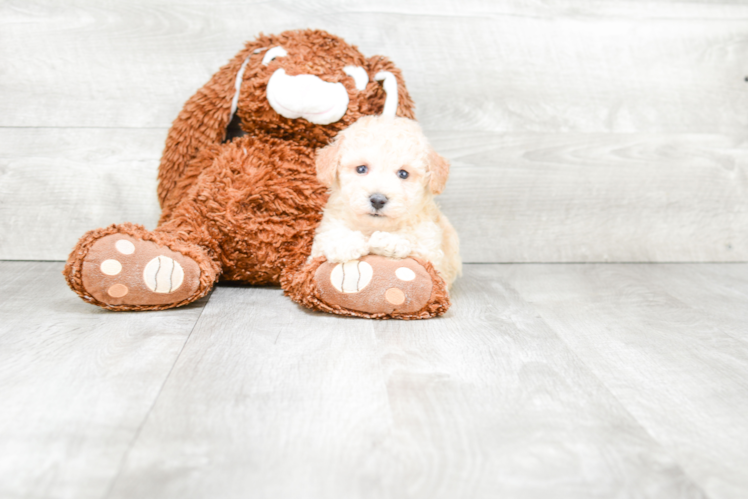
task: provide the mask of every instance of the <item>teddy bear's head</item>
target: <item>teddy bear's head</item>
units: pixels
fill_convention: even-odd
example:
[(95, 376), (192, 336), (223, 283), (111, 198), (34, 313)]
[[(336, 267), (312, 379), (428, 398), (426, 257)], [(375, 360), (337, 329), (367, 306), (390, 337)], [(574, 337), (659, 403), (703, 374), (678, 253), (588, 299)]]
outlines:
[(364, 57), (355, 46), (350, 45), (340, 38), (320, 30), (296, 30), (268, 36), (260, 35), (255, 41), (249, 42), (234, 61), (242, 60), (242, 65), (235, 73), (234, 91), (227, 138), (246, 133), (263, 133), (276, 137), (298, 141), (317, 147), (327, 144), (337, 133), (365, 115), (381, 114), (414, 118), (414, 107), (406, 88), (400, 72), (391, 61), (382, 56)]
[(414, 106), (399, 70), (391, 61), (381, 56), (365, 57), (357, 49), (340, 38), (320, 30), (294, 30), (275, 35), (262, 35), (250, 42), (187, 101), (170, 129), (160, 167), (158, 193), (164, 219), (181, 198), (190, 182), (182, 182), (188, 165), (201, 153), (244, 134), (274, 137), (312, 148), (325, 147), (338, 133), (365, 115), (386, 114), (414, 119)]

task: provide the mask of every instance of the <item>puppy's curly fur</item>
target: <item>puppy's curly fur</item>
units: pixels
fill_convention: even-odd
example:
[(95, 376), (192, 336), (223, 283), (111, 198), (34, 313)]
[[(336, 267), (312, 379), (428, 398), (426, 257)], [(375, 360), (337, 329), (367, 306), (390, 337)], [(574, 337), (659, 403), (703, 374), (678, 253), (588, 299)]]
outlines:
[(311, 258), (324, 257), (331, 262), (344, 262), (372, 254), (393, 258), (415, 257), (430, 262), (449, 286), (461, 272), (458, 237), (454, 229), (435, 203), (433, 196), (443, 191), (448, 175), (449, 163), (433, 150), (416, 121), (398, 117), (366, 116), (339, 134), (333, 143), (319, 151), (316, 162), (318, 179), (330, 189), (330, 196), (313, 242)]

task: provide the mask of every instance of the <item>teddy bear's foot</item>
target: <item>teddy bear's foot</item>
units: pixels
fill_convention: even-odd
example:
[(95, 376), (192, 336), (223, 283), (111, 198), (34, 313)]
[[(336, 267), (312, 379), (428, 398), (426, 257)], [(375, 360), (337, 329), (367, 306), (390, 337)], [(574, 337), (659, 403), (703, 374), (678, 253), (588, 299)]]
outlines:
[[(82, 239), (71, 255), (64, 273), (70, 285), (83, 299), (106, 308), (116, 310), (133, 310), (164, 309), (189, 303), (206, 294), (210, 289), (215, 278), (214, 269), (210, 262), (199, 263), (193, 258), (164, 244), (160, 244), (152, 240), (160, 238), (135, 225), (119, 225), (89, 233)], [(204, 254), (197, 246), (174, 243), (181, 250), (191, 250), (191, 255), (205, 261)], [(211, 275), (209, 280), (204, 279), (206, 274)], [(205, 272), (200, 267), (207, 267)]]
[(287, 293), (296, 301), (308, 307), (338, 314), (374, 318), (423, 319), (443, 314), (450, 307), (449, 296), (445, 284), (431, 264), (410, 258), (402, 259), (391, 259), (375, 255), (367, 255), (358, 260), (335, 264), (318, 259), (309, 263), (291, 279), (286, 278), (282, 284)]

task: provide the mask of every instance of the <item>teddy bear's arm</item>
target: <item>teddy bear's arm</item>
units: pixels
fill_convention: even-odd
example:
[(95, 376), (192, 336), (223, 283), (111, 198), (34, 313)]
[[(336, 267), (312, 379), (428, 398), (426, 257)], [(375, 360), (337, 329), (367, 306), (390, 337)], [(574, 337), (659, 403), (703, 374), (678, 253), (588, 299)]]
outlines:
[(232, 100), (236, 92), (236, 79), (240, 69), (253, 50), (267, 43), (266, 37), (261, 37), (256, 40), (246, 44), (244, 48), (225, 65), (201, 88), (187, 101), (170, 128), (159, 168), (158, 181), (158, 196), (162, 209), (169, 211), (184, 194), (182, 179), (190, 163), (208, 147), (220, 145), (226, 136), (227, 127), (231, 118)]

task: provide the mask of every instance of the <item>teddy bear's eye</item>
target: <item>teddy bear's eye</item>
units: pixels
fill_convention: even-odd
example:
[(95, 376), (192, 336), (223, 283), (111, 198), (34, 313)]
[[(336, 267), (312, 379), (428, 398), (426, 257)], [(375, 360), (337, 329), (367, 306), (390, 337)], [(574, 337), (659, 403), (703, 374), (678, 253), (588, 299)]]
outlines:
[(343, 68), (343, 72), (354, 79), (356, 89), (360, 91), (365, 89), (369, 81), (369, 76), (365, 69), (359, 66), (350, 66), (350, 65)]
[(398, 177), (402, 179), (407, 179), (409, 175), (409, 173), (405, 170), (402, 169), (397, 172)]
[(363, 165), (356, 167), (356, 172), (359, 174), (366, 174), (368, 171), (368, 167), (364, 165)]
[(263, 58), (262, 64), (266, 66), (272, 61), (278, 57), (286, 56), (288, 53), (284, 48), (280, 46), (275, 46), (277, 47), (270, 48), (265, 54)]

